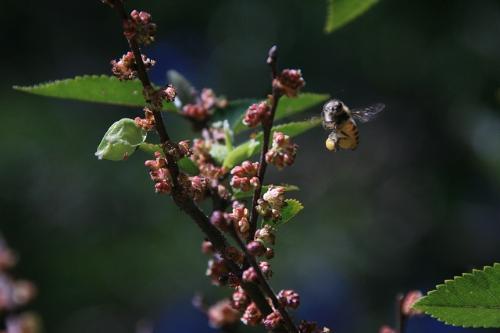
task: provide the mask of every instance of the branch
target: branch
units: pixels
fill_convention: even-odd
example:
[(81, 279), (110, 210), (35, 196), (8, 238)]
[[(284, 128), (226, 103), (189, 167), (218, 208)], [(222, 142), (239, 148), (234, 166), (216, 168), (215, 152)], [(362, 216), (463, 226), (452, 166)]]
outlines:
[(233, 237), (236, 241), (244, 253), (247, 261), (254, 270), (256, 271), (260, 285), (263, 291), (271, 300), (275, 309), (279, 312), (284, 321), (285, 325), (289, 332), (299, 333), (291, 318), (287, 311), (277, 298), (275, 293), (272, 289), (261, 270), (257, 262), (253, 256), (249, 253), (247, 248), (244, 243), (239, 236), (235, 229), (231, 229), (231, 233)]
[[(267, 168), (266, 155), (269, 149), (269, 145), (272, 128), (277, 107), (282, 94), (279, 90), (273, 86), (272, 91), (272, 101), (270, 116), (262, 122), (263, 132), (263, 143), (259, 163), (258, 177), (259, 181), (259, 186), (255, 189), (252, 201), (249, 237), (248, 241), (251, 241), (257, 228), (258, 213), (256, 208), (260, 197), (261, 197), (262, 188), (265, 174)], [(270, 50), (267, 60), (267, 64), (271, 67), (272, 79), (275, 79), (277, 75), (277, 47), (273, 46)]]
[[(143, 62), (140, 47), (136, 40), (133, 38), (128, 40), (129, 46), (134, 55), (137, 68), (137, 75), (143, 86), (146, 102), (151, 105), (151, 111), (153, 112), (155, 120), (155, 128), (160, 138), (163, 151), (167, 160), (167, 166), (172, 176), (173, 185), (172, 196), (174, 201), (179, 208), (192, 218), (213, 245), (217, 252), (222, 255), (229, 270), (236, 275), (241, 277), (242, 271), (240, 267), (233, 261), (227, 258), (225, 254), (225, 250), (227, 246), (227, 241), (223, 235), (216, 227), (211, 224), (209, 219), (179, 185), (178, 180), (179, 170), (176, 158), (178, 149), (177, 144), (171, 141), (164, 125), (163, 118), (161, 113), (162, 105), (162, 101), (159, 97), (158, 93), (152, 85)], [(241, 286), (249, 296), (256, 304), (262, 314), (266, 316), (273, 312), (271, 307), (257, 284), (253, 283), (242, 283)], [(130, 16), (126, 13), (122, 0), (115, 0), (112, 5), (122, 20), (128, 20)], [(281, 326), (273, 330), (276, 333), (288, 332)], [(296, 329), (290, 331), (296, 333)]]
[(396, 332), (399, 333), (405, 333), (407, 320), (407, 316), (403, 313), (402, 308), (402, 307), (404, 300), (404, 296), (403, 294), (399, 294), (396, 298), (395, 306), (396, 322)]

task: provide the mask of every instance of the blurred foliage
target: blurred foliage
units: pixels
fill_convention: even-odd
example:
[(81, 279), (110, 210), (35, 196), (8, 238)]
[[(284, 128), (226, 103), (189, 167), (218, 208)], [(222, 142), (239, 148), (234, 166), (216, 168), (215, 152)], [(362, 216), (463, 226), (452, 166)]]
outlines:
[(356, 18), (362, 14), (366, 11), (372, 6), (378, 2), (378, 0), (328, 0), (327, 17), (325, 26), (325, 30), (328, 34), (348, 23)]
[[(296, 139), (300, 146), (296, 165), (282, 173), (270, 172), (268, 182), (290, 182), (302, 189), (294, 195), (307, 207), (279, 235), (273, 267), (275, 289), (288, 285), (301, 293), (303, 303), (297, 316), (319, 321), (339, 332), (376, 332), (379, 325), (391, 320), (395, 293), (411, 289), (432, 289), (437, 281), (498, 261), (500, 178), (500, 121), (498, 91), (500, 84), (500, 4), (494, 0), (477, 2), (458, 0), (405, 2), (385, 0), (332, 35), (324, 35), (325, 1), (227, 1), (137, 1), (137, 8), (150, 10), (159, 26), (158, 42), (145, 53), (159, 61), (152, 71), (155, 82), (164, 84), (166, 70), (173, 68), (186, 75), (198, 87), (210, 87), (232, 99), (266, 96), (270, 87), (265, 55), (270, 45), (280, 45), (280, 66), (302, 68), (309, 91), (327, 92), (354, 107), (380, 101), (388, 105), (384, 115), (372, 123), (360, 127), (361, 146), (354, 152), (329, 153), (322, 147), (327, 134), (318, 128)], [(8, 51), (1, 52), (4, 79), (0, 81), (1, 133), (4, 144), (0, 166), (0, 191), (1, 230), (21, 257), (18, 273), (36, 283), (40, 293), (33, 306), (42, 316), (47, 332), (132, 332), (138, 322), (154, 321), (156, 332), (207, 332), (206, 319), (189, 305), (193, 290), (202, 291), (211, 300), (218, 292), (203, 275), (207, 259), (197, 252), (202, 235), (165, 197), (155, 196), (143, 162), (149, 155), (138, 152), (125, 163), (102, 163), (92, 155), (101, 136), (115, 119), (138, 116), (142, 110), (53, 100), (21, 94), (10, 89), (13, 84), (25, 85), (87, 73), (109, 74), (109, 61), (127, 50), (116, 16), (98, 2), (24, 2), (5, 0), (0, 39)], [(470, 330), (447, 327), (431, 319), (411, 319), (408, 332), (466, 332)], [(188, 125), (172, 114), (166, 124), (176, 140), (192, 135)]]

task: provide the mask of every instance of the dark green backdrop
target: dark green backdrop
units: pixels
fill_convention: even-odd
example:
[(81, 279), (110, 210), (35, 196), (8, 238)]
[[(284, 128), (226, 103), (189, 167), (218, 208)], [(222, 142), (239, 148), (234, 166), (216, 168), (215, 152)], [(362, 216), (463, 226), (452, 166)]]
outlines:
[[(151, 1), (130, 1), (130, 7), (150, 10), (159, 26), (158, 41), (146, 52), (159, 61), (152, 73), (156, 82), (163, 83), (166, 70), (175, 67), (200, 87), (211, 87), (231, 98), (265, 96), (269, 89), (268, 69), (265, 64), (266, 51), (274, 42), (280, 46), (280, 65), (302, 68), (309, 91), (328, 92), (354, 106), (383, 101), (388, 109), (376, 122), (361, 126), (361, 145), (356, 152), (329, 153), (322, 147), (326, 133), (317, 129), (297, 139), (300, 148), (297, 164), (281, 173), (271, 172), (269, 179), (277, 182), (293, 180), (303, 191), (293, 194), (307, 206), (301, 215), (279, 233), (273, 286), (298, 290), (304, 296), (299, 316), (318, 320), (339, 332), (376, 332), (380, 324), (392, 321), (392, 302), (396, 292), (417, 288), (428, 290), (443, 279), (499, 260), (500, 203), (500, 1), (409, 1), (383, 0), (366, 15), (331, 35), (323, 34), (326, 1), (277, 0), (273, 1)], [(201, 291), (214, 301), (220, 293), (204, 276), (206, 259), (198, 250), (202, 235), (165, 197), (155, 196), (142, 161), (147, 157), (138, 153), (125, 163), (99, 161), (92, 155), (105, 130), (116, 118), (138, 115), (140, 110), (46, 99), (11, 91), (12, 84), (29, 84), (87, 73), (109, 73), (109, 61), (127, 50), (115, 14), (97, 1), (7, 1), (2, 2), (1, 32), (0, 135), (2, 146), (0, 165), (0, 230), (22, 257), (16, 274), (32, 279), (41, 291), (33, 306), (43, 317), (47, 333), (133, 332), (139, 320), (156, 322), (155, 333), (205, 331), (204, 317), (188, 304), (195, 291)], [(466, 330), (447, 328), (428, 318), (411, 321), (410, 332), (462, 332)], [(176, 139), (191, 137), (189, 129), (179, 118), (168, 116), (167, 125)]]

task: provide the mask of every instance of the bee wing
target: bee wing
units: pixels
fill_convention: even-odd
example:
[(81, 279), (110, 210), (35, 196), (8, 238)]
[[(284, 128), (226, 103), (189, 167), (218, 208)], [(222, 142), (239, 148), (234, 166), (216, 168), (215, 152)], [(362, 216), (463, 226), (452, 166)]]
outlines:
[(363, 108), (352, 109), (351, 111), (352, 117), (356, 120), (360, 121), (361, 123), (365, 123), (372, 120), (377, 117), (380, 112), (385, 108), (385, 104), (381, 103), (378, 103), (373, 105)]

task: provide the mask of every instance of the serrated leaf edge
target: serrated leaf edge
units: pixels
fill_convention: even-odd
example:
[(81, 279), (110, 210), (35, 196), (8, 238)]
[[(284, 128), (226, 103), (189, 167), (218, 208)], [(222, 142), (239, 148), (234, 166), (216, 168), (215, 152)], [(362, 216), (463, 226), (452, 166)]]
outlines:
[[(423, 297), (417, 302), (413, 306), (414, 309), (422, 311), (426, 314), (435, 319), (447, 325), (456, 327), (469, 328), (497, 328), (494, 326), (470, 325), (458, 325), (451, 323), (436, 316), (429, 312), (428, 309), (432, 307), (465, 308), (457, 306), (433, 305), (428, 306), (420, 304), (424, 301), (431, 295), (439, 291), (439, 289), (446, 287), (450, 283), (458, 281), (468, 276), (473, 276), (474, 273), (479, 272), (485, 272), (489, 269), (493, 269), (497, 267), (500, 267), (500, 263), (495, 263), (491, 266), (484, 266), (483, 269), (473, 269), (471, 273), (467, 272), (460, 275), (454, 276), (454, 278), (445, 280), (444, 283), (436, 285), (435, 289), (430, 291)], [(474, 308), (495, 309), (500, 309), (500, 307), (489, 307), (479, 306)]]

